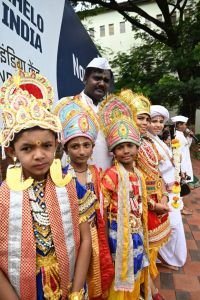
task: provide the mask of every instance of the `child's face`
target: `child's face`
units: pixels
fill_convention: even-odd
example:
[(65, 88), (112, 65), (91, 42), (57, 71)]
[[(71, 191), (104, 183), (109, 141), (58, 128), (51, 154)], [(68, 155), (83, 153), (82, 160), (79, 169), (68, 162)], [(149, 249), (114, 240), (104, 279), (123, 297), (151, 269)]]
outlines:
[(156, 116), (152, 118), (151, 117), (151, 121), (148, 128), (150, 132), (154, 135), (157, 135), (161, 133), (164, 127), (164, 118), (161, 116)]
[(68, 155), (69, 155), (71, 163), (75, 165), (82, 165), (87, 164), (88, 159), (91, 157), (93, 150), (93, 145), (92, 141), (88, 138), (84, 137), (77, 137), (70, 140), (65, 147), (65, 150)]
[(184, 132), (187, 127), (186, 123), (182, 122), (179, 122), (176, 127), (177, 130), (183, 132)]
[(114, 151), (115, 158), (116, 160), (125, 166), (127, 166), (132, 165), (136, 158), (138, 151), (138, 149), (136, 145), (132, 143), (127, 142), (119, 144), (115, 147), (113, 153)]
[(20, 162), (22, 166), (23, 172), (25, 178), (31, 177), (37, 180), (43, 180), (46, 176), (53, 161), (56, 149), (57, 143), (55, 136), (50, 130), (45, 130), (35, 129), (37, 130), (27, 131), (23, 132), (21, 136), (17, 140), (14, 144), (14, 149), (12, 149), (12, 155), (17, 157)]
[(136, 123), (141, 134), (145, 134), (147, 131), (148, 127), (150, 123), (150, 116), (147, 114), (141, 114), (137, 115)]
[(164, 139), (164, 143), (168, 145), (169, 147), (171, 144), (171, 140), (170, 135), (165, 141)]

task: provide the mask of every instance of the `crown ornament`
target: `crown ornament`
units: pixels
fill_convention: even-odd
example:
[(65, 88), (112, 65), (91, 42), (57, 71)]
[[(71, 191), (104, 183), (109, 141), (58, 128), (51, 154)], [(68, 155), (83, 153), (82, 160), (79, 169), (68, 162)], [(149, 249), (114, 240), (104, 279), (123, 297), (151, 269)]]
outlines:
[(62, 126), (62, 143), (65, 144), (71, 139), (79, 136), (83, 136), (89, 138), (93, 143), (96, 140), (99, 129), (99, 123), (98, 116), (94, 113), (90, 107), (85, 105), (77, 96), (73, 98), (66, 97), (60, 100), (54, 108), (54, 112), (60, 119)]
[(121, 143), (126, 142), (130, 142), (136, 144), (138, 147), (140, 144), (140, 136), (138, 128), (133, 120), (134, 116), (134, 108), (131, 97), (125, 96), (120, 94), (116, 95), (112, 94), (106, 99), (101, 103), (99, 110), (99, 116), (100, 120), (101, 128), (106, 138), (107, 144), (110, 151), (114, 150), (114, 147)]
[(20, 70), (5, 81), (0, 89), (0, 107), (2, 111), (3, 127), (0, 133), (0, 142), (2, 150), (10, 145), (10, 143), (14, 138), (17, 133), (24, 129), (28, 129), (37, 126), (46, 129), (52, 130), (53, 132), (60, 133), (62, 128), (58, 117), (57, 117), (50, 112), (54, 97), (53, 90), (48, 80), (40, 74), (24, 72)]
[(132, 108), (134, 116), (134, 120), (138, 114), (142, 114), (144, 113), (150, 115), (150, 109), (151, 103), (149, 99), (143, 95), (141, 94), (135, 93), (131, 90), (129, 89), (125, 89), (124, 91), (123, 89), (119, 95), (119, 96), (132, 102)]

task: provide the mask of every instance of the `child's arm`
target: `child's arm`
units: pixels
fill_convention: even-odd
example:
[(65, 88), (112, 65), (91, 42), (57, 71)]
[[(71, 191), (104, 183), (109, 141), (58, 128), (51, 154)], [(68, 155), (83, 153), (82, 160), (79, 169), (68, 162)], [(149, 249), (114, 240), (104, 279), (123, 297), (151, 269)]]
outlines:
[(74, 278), (72, 286), (72, 293), (74, 292), (78, 292), (83, 288), (85, 283), (89, 265), (90, 261), (92, 245), (91, 243), (91, 239), (90, 228), (88, 223), (87, 221), (80, 224), (80, 233), (81, 241), (78, 255), (76, 263)]
[(0, 269), (0, 300), (19, 300), (19, 299), (11, 285), (2, 271)]

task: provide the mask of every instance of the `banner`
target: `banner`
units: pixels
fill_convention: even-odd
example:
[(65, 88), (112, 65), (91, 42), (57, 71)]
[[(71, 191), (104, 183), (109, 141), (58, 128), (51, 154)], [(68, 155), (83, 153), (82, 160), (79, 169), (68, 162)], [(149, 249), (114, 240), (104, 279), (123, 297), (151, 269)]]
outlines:
[(55, 96), (56, 101), (62, 97), (77, 94), (84, 88), (82, 82), (86, 66), (90, 60), (99, 55), (98, 51), (68, 1), (62, 0), (0, 0), (0, 85), (12, 74), (16, 71), (17, 65), (24, 71), (29, 71), (33, 70), (38, 73), (41, 73), (49, 79), (54, 88)]

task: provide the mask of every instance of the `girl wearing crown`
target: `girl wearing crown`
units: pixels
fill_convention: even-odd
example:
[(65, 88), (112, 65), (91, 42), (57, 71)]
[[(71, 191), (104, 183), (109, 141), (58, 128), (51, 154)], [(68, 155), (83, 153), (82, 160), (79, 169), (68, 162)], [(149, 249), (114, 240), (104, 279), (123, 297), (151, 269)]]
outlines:
[[(147, 130), (150, 123), (150, 103), (148, 99), (141, 95), (135, 94), (130, 90), (121, 92), (131, 99), (134, 107), (134, 118), (135, 120), (141, 135), (141, 144), (139, 148), (137, 160), (137, 166), (144, 176), (147, 190), (148, 214), (149, 252), (150, 254), (150, 273), (152, 280), (156, 277), (158, 273), (156, 262), (159, 249), (163, 245), (168, 241), (171, 232), (168, 214), (169, 208), (167, 204), (168, 199), (168, 195), (158, 167), (160, 158), (153, 141), (147, 134)], [(155, 287), (151, 279), (151, 286), (152, 296), (154, 300), (162, 300), (163, 298)]]
[(115, 277), (109, 292), (108, 300), (129, 300), (133, 299), (138, 300), (140, 297), (140, 288), (141, 282), (144, 282), (145, 299), (148, 299), (148, 246), (146, 190), (143, 177), (139, 171), (135, 166), (135, 162), (140, 141), (140, 135), (138, 130), (132, 120), (132, 112), (130, 108), (131, 104), (125, 99), (111, 95), (108, 99), (103, 102), (100, 107), (100, 115), (101, 125), (106, 137), (109, 150), (113, 152), (115, 160), (113, 166), (105, 171), (102, 180), (102, 189), (105, 201), (104, 202), (105, 211), (108, 221), (108, 234), (110, 249), (115, 267)]
[(83, 211), (88, 210), (89, 212), (89, 217), (88, 221), (90, 225), (90, 229), (92, 240), (92, 252), (90, 264), (87, 281), (87, 288), (90, 300), (94, 299), (98, 300), (106, 298), (106, 294), (114, 276), (114, 271), (105, 232), (104, 220), (103, 219), (102, 195), (100, 189), (100, 170), (94, 165), (88, 165), (88, 161), (92, 155), (93, 149), (99, 128), (97, 117), (90, 108), (85, 106), (79, 98), (75, 97), (72, 101), (70, 98), (64, 98), (60, 100), (55, 108), (55, 112), (59, 117), (61, 121), (63, 129), (62, 136), (62, 142), (64, 146), (64, 149), (69, 158), (69, 162), (63, 170), (65, 174), (70, 174), (74, 180), (80, 205)]
[[(15, 165), (9, 167), (7, 171), (6, 180), (0, 188), (0, 217), (1, 221), (0, 236), (1, 243), (0, 252), (0, 270), (3, 277), (0, 288), (1, 299), (42, 300), (46, 299), (53, 300), (76, 299), (83, 300), (83, 288), (89, 264), (91, 249), (91, 238), (87, 218), (87, 212), (82, 213), (82, 209), (79, 205), (74, 184), (70, 175), (63, 177), (60, 161), (54, 159), (57, 144), (57, 140), (62, 128), (59, 119), (49, 111), (53, 100), (52, 88), (46, 78), (38, 74), (19, 71), (18, 75), (10, 77), (2, 86), (0, 92), (0, 102), (3, 109), (4, 128), (1, 133), (1, 146), (4, 154), (5, 148), (14, 159)], [(15, 293), (14, 297), (9, 299), (11, 293)]]

